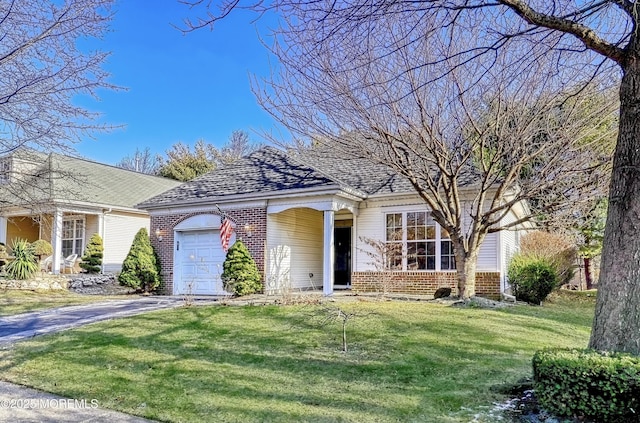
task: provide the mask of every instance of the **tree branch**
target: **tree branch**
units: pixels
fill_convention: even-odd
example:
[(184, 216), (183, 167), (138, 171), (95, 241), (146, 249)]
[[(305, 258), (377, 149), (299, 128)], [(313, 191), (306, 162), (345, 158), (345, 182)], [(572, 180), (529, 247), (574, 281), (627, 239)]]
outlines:
[(609, 58), (617, 63), (621, 64), (624, 57), (623, 49), (606, 41), (597, 35), (593, 29), (583, 24), (571, 20), (544, 14), (536, 11), (522, 0), (499, 0), (500, 3), (508, 7), (530, 24), (570, 34), (582, 41), (587, 48)]

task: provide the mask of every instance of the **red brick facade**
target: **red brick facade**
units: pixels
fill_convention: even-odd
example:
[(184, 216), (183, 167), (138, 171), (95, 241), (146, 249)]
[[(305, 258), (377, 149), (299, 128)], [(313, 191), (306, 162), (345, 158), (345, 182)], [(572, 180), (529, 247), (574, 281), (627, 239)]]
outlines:
[[(351, 285), (353, 292), (380, 292), (384, 291), (410, 294), (431, 295), (440, 287), (450, 287), (454, 296), (457, 292), (456, 272), (393, 272), (387, 275), (380, 272), (368, 271), (366, 272), (353, 272)], [(477, 272), (476, 277), (476, 295), (493, 299), (500, 299), (500, 272)]]
[[(170, 215), (151, 216), (151, 242), (161, 261), (161, 271), (162, 283), (158, 291), (165, 294), (173, 294), (174, 227), (181, 222), (193, 216), (204, 214), (213, 214), (218, 215), (217, 208), (207, 211)], [(235, 227), (236, 239), (241, 239), (246, 244), (256, 263), (260, 272), (264, 275), (264, 260), (266, 244), (266, 208), (247, 208), (249, 209), (225, 210), (226, 214), (236, 223)], [(159, 229), (162, 236), (162, 242), (153, 234)], [(250, 238), (245, 230), (248, 225), (251, 230)]]

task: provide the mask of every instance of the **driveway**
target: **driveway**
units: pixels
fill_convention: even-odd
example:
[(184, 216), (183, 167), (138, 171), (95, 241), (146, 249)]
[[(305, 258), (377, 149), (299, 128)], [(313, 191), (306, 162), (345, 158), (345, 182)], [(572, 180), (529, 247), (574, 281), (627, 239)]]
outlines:
[[(56, 332), (79, 326), (104, 320), (135, 315), (150, 311), (178, 307), (184, 304), (184, 299), (180, 297), (159, 296), (157, 297), (140, 297), (135, 299), (117, 300), (75, 306), (71, 306), (37, 311), (4, 317), (0, 317), (0, 347), (4, 346), (23, 339), (27, 339), (39, 335)], [(216, 298), (197, 300), (197, 304), (205, 302), (214, 303)]]
[[(8, 348), (12, 343), (39, 335), (56, 332), (99, 321), (135, 315), (155, 310), (178, 307), (184, 305), (184, 299), (180, 297), (141, 297), (134, 299), (120, 300), (43, 310), (4, 317), (0, 317), (0, 348)], [(0, 422), (36, 422), (40, 423), (67, 422), (95, 422), (138, 423), (151, 421), (102, 408), (97, 400), (90, 398), (79, 398), (69, 399), (6, 382), (0, 381)], [(196, 304), (216, 302), (215, 298), (195, 299)]]

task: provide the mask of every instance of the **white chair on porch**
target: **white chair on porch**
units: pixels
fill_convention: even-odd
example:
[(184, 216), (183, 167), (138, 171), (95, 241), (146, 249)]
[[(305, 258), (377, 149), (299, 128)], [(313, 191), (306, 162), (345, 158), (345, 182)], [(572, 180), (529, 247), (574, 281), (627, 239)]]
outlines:
[(43, 259), (40, 263), (40, 269), (42, 272), (46, 272), (51, 271), (51, 270), (53, 266), (53, 256), (51, 255)]
[(71, 274), (72, 273), (74, 272), (75, 263), (78, 256), (77, 254), (72, 254), (64, 258), (64, 259), (62, 263), (62, 270), (61, 268), (62, 273), (66, 273), (66, 270), (69, 269)]

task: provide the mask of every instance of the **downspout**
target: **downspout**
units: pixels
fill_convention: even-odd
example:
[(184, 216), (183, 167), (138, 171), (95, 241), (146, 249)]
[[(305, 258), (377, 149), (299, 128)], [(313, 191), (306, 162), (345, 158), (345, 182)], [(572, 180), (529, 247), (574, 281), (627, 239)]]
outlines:
[[(103, 245), (103, 249), (106, 244), (105, 216), (112, 212), (112, 208), (110, 208), (106, 210), (103, 209), (102, 214), (99, 219), (99, 229), (98, 233), (102, 239)], [(101, 269), (100, 273), (104, 275), (104, 254), (103, 252), (103, 257), (101, 265)]]
[(503, 249), (503, 231), (499, 231), (496, 233), (497, 237), (497, 263), (500, 274), (500, 289), (501, 297), (503, 297), (506, 292), (506, 253)]

